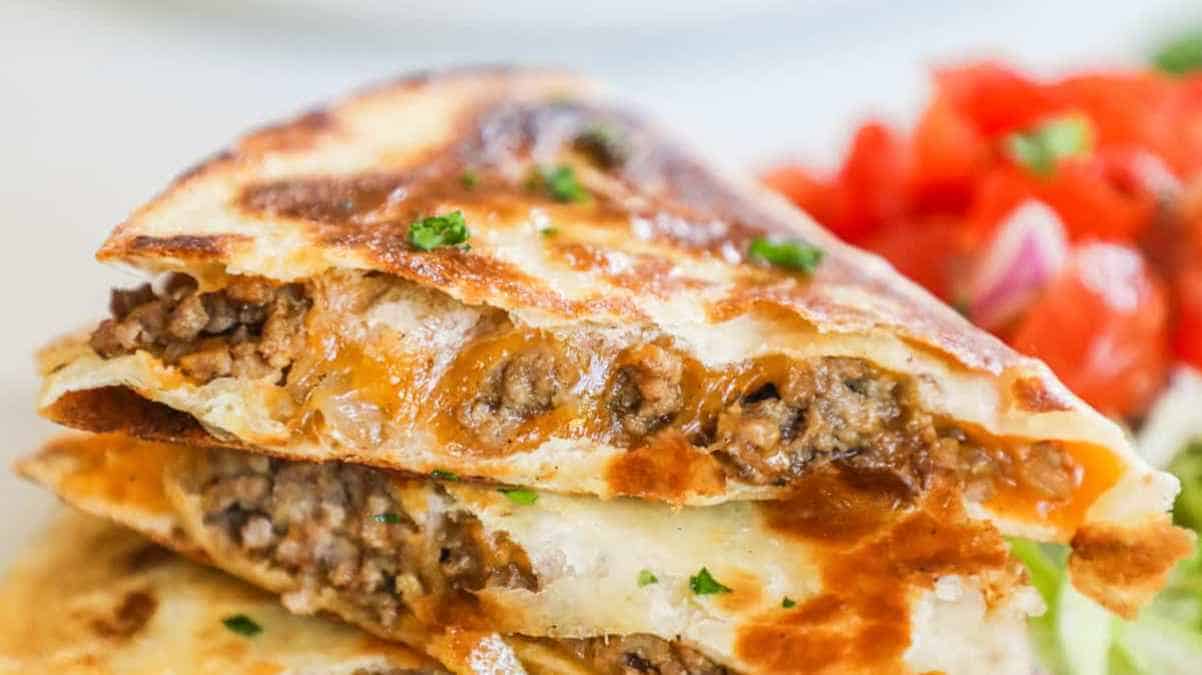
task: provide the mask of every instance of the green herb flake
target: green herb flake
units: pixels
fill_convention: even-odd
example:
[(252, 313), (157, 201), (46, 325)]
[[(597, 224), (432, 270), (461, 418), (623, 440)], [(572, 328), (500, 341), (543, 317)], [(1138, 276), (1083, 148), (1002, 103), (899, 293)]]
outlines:
[(430, 473), (431, 478), (448, 481), (455, 481), (459, 480), (459, 476), (455, 473), (447, 470), (436, 469)]
[(401, 521), (400, 514), (389, 512), (374, 515), (371, 518), (377, 522), (389, 524), (399, 524)]
[(621, 128), (609, 123), (598, 122), (589, 125), (577, 136), (574, 142), (575, 148), (590, 157), (596, 164), (605, 169), (611, 169), (619, 167), (627, 161), (631, 153), (630, 147), (625, 134)]
[(801, 271), (807, 274), (812, 274), (817, 268), (824, 256), (823, 250), (800, 240), (776, 240), (765, 237), (757, 237), (751, 243), (748, 249), (748, 257), (753, 260), (760, 261), (774, 266)]
[(789, 609), (796, 607), (796, 601), (786, 596), (783, 599), (781, 604), (782, 608)]
[(222, 621), (225, 627), (231, 631), (246, 637), (252, 637), (262, 632), (263, 628), (256, 622), (245, 614), (238, 614), (224, 618)]
[(538, 498), (538, 494), (532, 490), (519, 488), (504, 488), (497, 490), (503, 494), (513, 503), (519, 505), (526, 506), (534, 504)]
[(638, 573), (637, 581), (639, 588), (644, 587), (648, 585), (657, 583), (658, 579), (656, 575), (648, 569), (643, 569)]
[(697, 595), (707, 595), (731, 592), (731, 589), (717, 581), (710, 573), (707, 568), (702, 567), (698, 574), (689, 578), (689, 586), (693, 593)]
[(552, 227), (546, 227), (539, 230), (539, 234), (543, 237), (548, 238), (556, 236), (559, 232), (558, 228)]
[(528, 184), (534, 189), (544, 190), (553, 200), (564, 203), (583, 202), (589, 200), (589, 192), (578, 182), (574, 169), (570, 166), (562, 164), (551, 167), (545, 166), (537, 167)]
[(479, 183), (479, 176), (474, 170), (468, 169), (463, 172), (460, 177), (460, 182), (463, 188), (470, 190), (474, 189)]
[(423, 251), (430, 251), (438, 247), (465, 245), (470, 236), (462, 212), (455, 211), (448, 214), (423, 218), (411, 224), (408, 237), (409, 243), (417, 249)]
[(1183, 35), (1163, 45), (1153, 56), (1153, 63), (1159, 69), (1170, 74), (1181, 75), (1202, 68), (1202, 30), (1197, 30)]
[(1058, 162), (1065, 158), (1088, 152), (1092, 145), (1092, 130), (1088, 119), (1080, 115), (1071, 114), (1051, 119), (1028, 131), (1013, 133), (1006, 137), (1004, 144), (1007, 153), (1014, 161), (1040, 176), (1047, 176), (1053, 173)]

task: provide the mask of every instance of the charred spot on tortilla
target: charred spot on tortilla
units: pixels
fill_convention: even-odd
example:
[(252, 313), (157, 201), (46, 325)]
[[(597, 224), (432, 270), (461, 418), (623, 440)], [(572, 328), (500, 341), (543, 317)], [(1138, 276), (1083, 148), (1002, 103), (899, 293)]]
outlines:
[(97, 635), (110, 639), (130, 639), (141, 630), (154, 615), (158, 608), (158, 602), (149, 590), (136, 590), (125, 593), (119, 604), (114, 607), (109, 615), (93, 619), (92, 626)]

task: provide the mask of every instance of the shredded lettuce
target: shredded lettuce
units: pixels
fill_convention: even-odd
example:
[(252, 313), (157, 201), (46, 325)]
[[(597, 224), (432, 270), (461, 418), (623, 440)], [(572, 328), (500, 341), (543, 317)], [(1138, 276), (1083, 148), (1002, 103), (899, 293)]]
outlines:
[(1182, 488), (1174, 507), (1174, 518), (1180, 524), (1198, 530), (1202, 530), (1202, 439), (1196, 439), (1177, 455), (1168, 468), (1182, 482)]
[[(1132, 622), (1114, 616), (1075, 590), (1068, 581), (1065, 567), (1066, 551), (1064, 547), (1014, 539), (1011, 543), (1013, 554), (1026, 565), (1032, 584), (1042, 596), (1048, 608), (1046, 614), (1031, 619), (1029, 629), (1032, 642), (1044, 669), (1053, 675), (1185, 675), (1202, 672), (1202, 552), (1197, 551), (1175, 569), (1164, 591)], [(1179, 524), (1197, 529), (1202, 528), (1202, 439), (1188, 445), (1172, 462), (1170, 469), (1182, 482), (1182, 491), (1176, 504), (1174, 517)]]

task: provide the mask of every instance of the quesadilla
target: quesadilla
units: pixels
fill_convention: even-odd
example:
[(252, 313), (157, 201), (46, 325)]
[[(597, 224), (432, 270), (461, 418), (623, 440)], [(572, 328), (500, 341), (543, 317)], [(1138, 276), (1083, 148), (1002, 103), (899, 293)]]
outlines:
[(185, 174), (114, 230), (97, 257), (156, 276), (155, 283), (113, 293), (110, 317), (88, 335), (60, 341), (42, 353), (42, 413), (71, 427), (214, 445), (304, 460), (340, 460), (427, 475), (455, 475), (564, 493), (636, 497), (687, 506), (787, 498), (815, 472), (835, 470), (897, 485), (913, 496), (950, 480), (975, 513), (989, 516), (1006, 534), (1081, 544), (1074, 564), (1078, 585), (1107, 605), (1128, 615), (1144, 602), (1173, 559), (1138, 573), (1116, 570), (1151, 551), (1179, 548), (1185, 536), (1167, 523), (1176, 481), (1139, 460), (1121, 428), (1076, 399), (1040, 362), (1020, 356), (911, 284), (879, 259), (846, 246), (776, 197), (718, 172), (576, 78), (548, 72), (474, 69), (400, 80), (254, 134)]
[(171, 445), (106, 435), (64, 437), (17, 465), (20, 472), (46, 485), (72, 504), (161, 538), (181, 550), (198, 550), (215, 565), (283, 596), (283, 603), (296, 612), (331, 611), (381, 637), (428, 645), (446, 663), (448, 634), (502, 634), (531, 672), (724, 674), (729, 673), (1031, 673), (1024, 637), (1025, 617), (1042, 606), (992, 524), (968, 517), (957, 494), (938, 490), (911, 504), (897, 489), (857, 484), (833, 472), (819, 471), (806, 480), (807, 489), (788, 501), (736, 501), (708, 507), (676, 507), (651, 501), (508, 490), (464, 481), (431, 480), (353, 464), (274, 459), (244, 451)]
[(234, 579), (179, 558), (130, 531), (79, 513), (63, 513), (43, 536), (7, 571), (0, 588), (0, 673), (16, 675), (129, 675), (222, 673), (232, 675), (306, 675), (433, 675), (447, 672), (441, 665), (420, 654), (330, 620), (291, 615), (271, 596)]

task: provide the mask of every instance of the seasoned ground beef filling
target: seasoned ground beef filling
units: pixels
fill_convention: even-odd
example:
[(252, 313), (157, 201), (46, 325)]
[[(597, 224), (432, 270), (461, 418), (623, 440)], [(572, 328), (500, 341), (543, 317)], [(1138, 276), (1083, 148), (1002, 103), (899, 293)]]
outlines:
[(565, 639), (558, 641), (577, 658), (590, 666), (599, 675), (728, 675), (729, 670), (695, 650), (680, 643), (645, 634), (633, 634), (624, 636), (611, 636), (582, 639)]
[[(700, 420), (702, 430), (692, 436), (695, 444), (720, 459), (734, 476), (748, 483), (784, 485), (798, 479), (818, 465), (831, 462), (856, 474), (891, 480), (916, 494), (935, 473), (952, 476), (963, 485), (970, 499), (981, 501), (993, 495), (999, 484), (1017, 485), (1051, 501), (1069, 498), (1073, 487), (1073, 469), (1062, 446), (1045, 442), (1007, 449), (979, 444), (961, 430), (923, 412), (913, 399), (914, 394), (906, 379), (883, 371), (861, 359), (826, 357), (795, 364), (783, 381), (764, 385), (727, 405), (714, 420)], [(636, 439), (677, 423), (685, 405), (682, 390), (684, 375), (682, 359), (673, 352), (651, 345), (638, 349), (631, 364), (620, 366), (607, 405), (631, 439)]]
[[(350, 464), (289, 462), (232, 450), (211, 450), (201, 476), (189, 483), (202, 499), (206, 523), (225, 542), (253, 559), (266, 561), (296, 576), (299, 587), (315, 591), (332, 589), (383, 626), (391, 626), (405, 606), (418, 597), (478, 590), (491, 585), (538, 591), (538, 581), (524, 552), (502, 535), (489, 540), (475, 516), (449, 508), (431, 524), (417, 523), (400, 505), (387, 472)], [(552, 640), (599, 675), (725, 675), (728, 671), (690, 647), (649, 635), (638, 635)]]
[[(765, 368), (754, 391), (739, 391), (718, 372), (692, 372), (682, 355), (666, 344), (650, 343), (630, 347), (612, 357), (603, 393), (596, 407), (579, 406), (581, 421), (592, 423), (599, 441), (636, 448), (663, 431), (683, 431), (697, 447), (719, 459), (730, 477), (757, 485), (788, 485), (820, 464), (833, 463), (858, 473), (889, 477), (911, 491), (921, 490), (934, 473), (951, 474), (962, 482), (970, 499), (986, 500), (1003, 483), (1027, 488), (1043, 498), (1055, 500), (1071, 495), (1074, 471), (1060, 445), (1044, 443), (1016, 448), (989, 447), (974, 441), (961, 430), (920, 410), (908, 379), (882, 370), (861, 359), (830, 357), (789, 363), (782, 357)], [(221, 291), (200, 294), (193, 280), (177, 274), (158, 295), (148, 286), (112, 293), (112, 316), (92, 334), (91, 345), (104, 358), (146, 349), (201, 382), (225, 376), (267, 379), (282, 385), (306, 347), (306, 315), (312, 305), (300, 285), (274, 285), (260, 279), (236, 277)], [(468, 444), (487, 451), (503, 451), (512, 445), (563, 433), (564, 415), (546, 425), (530, 423), (566, 406), (582, 405), (577, 379), (564, 353), (572, 347), (544, 338), (509, 352), (492, 364), (469, 396), (442, 411), (470, 433)], [(338, 441), (359, 447), (380, 446), (388, 420), (381, 408), (370, 401), (356, 405), (352, 424), (339, 425), (348, 396), (308, 396), (314, 381), (336, 389), (345, 374), (318, 373), (286, 383), (298, 404), (307, 401), (324, 414)], [(353, 306), (365, 297), (382, 297), (397, 280), (377, 275), (352, 277), (337, 287), (355, 291)], [(485, 340), (514, 327), (506, 320), (480, 332)], [(697, 387), (716, 390), (717, 402), (697, 402)], [(366, 301), (349, 313), (360, 316), (371, 304)]]
[(609, 408), (617, 418), (626, 433), (635, 438), (647, 435), (667, 425), (680, 410), (684, 401), (682, 388), (683, 364), (679, 356), (656, 345), (646, 345), (633, 351), (632, 362), (618, 368), (613, 391), (609, 400)]
[(906, 411), (905, 389), (900, 380), (882, 373), (858, 359), (826, 358), (813, 360), (789, 382), (765, 386), (727, 407), (718, 418), (714, 442), (708, 447), (731, 466), (746, 481), (760, 484), (781, 483), (801, 476), (813, 462), (839, 461), (856, 468), (892, 473), (904, 483), (915, 488), (921, 479), (920, 456), (930, 440), (927, 428)]
[(558, 405), (565, 388), (565, 377), (553, 351), (545, 347), (536, 347), (522, 351), (494, 366), (483, 382), (476, 396), (464, 404), (459, 414), (460, 424), (472, 430), (480, 441), (492, 448), (503, 446), (523, 422), (532, 417), (545, 413)]
[(235, 277), (228, 287), (216, 292), (200, 293), (193, 279), (175, 274), (157, 296), (149, 284), (130, 290), (114, 289), (110, 304), (111, 318), (103, 322), (91, 336), (90, 345), (100, 356), (109, 358), (142, 350), (149, 351), (196, 379), (207, 382), (218, 377), (230, 376), (281, 381), (288, 366), (299, 356), (305, 345), (305, 314), (310, 304), (299, 285), (276, 286), (259, 279)]
[(416, 522), (399, 504), (396, 486), (385, 471), (349, 464), (290, 462), (234, 451), (211, 451), (204, 474), (192, 482), (203, 502), (205, 521), (226, 542), (254, 559), (264, 560), (296, 577), (299, 587), (309, 590), (331, 589), (385, 627), (393, 625), (403, 607), (417, 598), (444, 597), (493, 585), (534, 590), (539, 585), (524, 552), (502, 535), (489, 538), (475, 517), (449, 507), (432, 522)]

